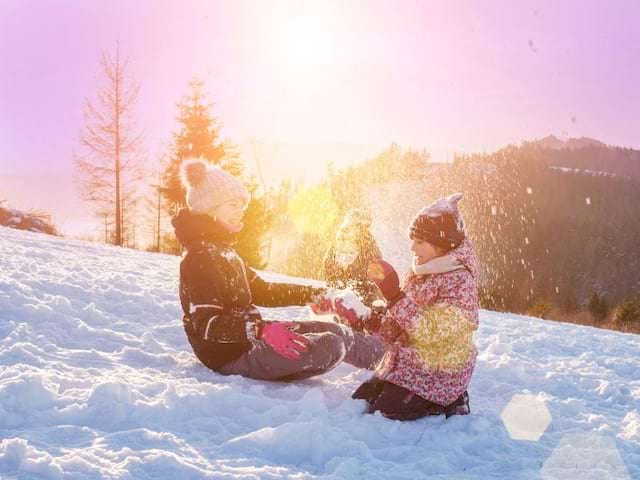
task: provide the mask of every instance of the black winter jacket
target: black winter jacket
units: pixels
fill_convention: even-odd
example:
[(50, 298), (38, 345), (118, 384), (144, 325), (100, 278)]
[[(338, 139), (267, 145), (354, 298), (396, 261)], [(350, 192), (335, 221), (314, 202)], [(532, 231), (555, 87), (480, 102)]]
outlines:
[(180, 265), (180, 282), (179, 293), (184, 314), (183, 321), (186, 334), (195, 354), (203, 364), (214, 370), (234, 360), (252, 348), (252, 342), (247, 336), (247, 328), (252, 328), (263, 319), (255, 305), (270, 307), (301, 305), (311, 302), (314, 295), (323, 291), (309, 286), (265, 282), (253, 269), (248, 268), (233, 248), (235, 238), (209, 216), (192, 214), (188, 209), (182, 209), (172, 220), (176, 235), (186, 249)]

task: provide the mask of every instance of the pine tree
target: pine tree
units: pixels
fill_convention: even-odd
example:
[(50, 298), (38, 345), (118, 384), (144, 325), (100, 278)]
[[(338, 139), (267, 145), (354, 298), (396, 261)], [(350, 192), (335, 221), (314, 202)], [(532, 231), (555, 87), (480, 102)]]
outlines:
[(530, 308), (528, 313), (532, 316), (538, 317), (539, 318), (546, 319), (548, 314), (550, 313), (553, 307), (549, 301), (543, 297), (538, 297)]
[(609, 312), (609, 305), (605, 295), (600, 296), (597, 292), (594, 292), (592, 296), (588, 305), (588, 309), (591, 314), (596, 321), (601, 322), (606, 318)]
[(258, 185), (254, 182), (251, 182), (248, 187), (251, 194), (251, 199), (244, 214), (243, 221), (245, 228), (240, 232), (236, 248), (239, 254), (249, 266), (259, 269), (265, 268), (270, 255), (270, 246), (269, 239), (266, 238), (266, 234), (273, 226), (273, 214), (268, 205), (266, 196), (257, 196)]
[[(169, 214), (174, 215), (180, 207), (184, 207), (186, 193), (180, 181), (180, 168), (183, 161), (190, 158), (200, 158), (214, 165), (218, 165), (233, 175), (242, 178), (243, 166), (236, 147), (230, 141), (221, 139), (222, 123), (212, 114), (213, 104), (208, 102), (204, 91), (204, 85), (202, 81), (195, 79), (189, 83), (190, 90), (178, 104), (178, 114), (179, 130), (173, 136), (173, 142), (169, 159), (164, 170), (162, 181), (162, 191)], [(266, 198), (256, 196), (257, 184), (254, 180), (245, 181), (252, 196), (243, 219), (244, 228), (239, 237), (238, 252), (251, 267), (264, 268), (268, 259), (263, 248), (265, 236), (271, 227), (271, 217)], [(176, 242), (175, 254), (180, 250)]]
[(201, 158), (212, 164), (218, 165), (232, 174), (239, 177), (242, 173), (242, 167), (236, 147), (229, 142), (221, 139), (222, 123), (212, 114), (213, 104), (207, 102), (203, 82), (194, 78), (189, 84), (190, 90), (188, 94), (184, 95), (178, 105), (178, 114), (179, 130), (173, 134), (173, 140), (170, 156), (163, 174), (163, 185), (162, 192), (168, 204), (169, 213), (173, 214), (181, 207), (185, 205), (185, 191), (181, 184), (180, 177), (180, 166), (185, 159), (192, 158)]
[(598, 318), (601, 322), (605, 320), (609, 314), (610, 310), (610, 306), (607, 297), (603, 294), (600, 299), (600, 307), (598, 313)]
[(577, 297), (577, 292), (576, 294), (575, 288), (569, 287), (565, 292), (563, 289), (559, 300), (561, 310), (566, 313), (572, 313), (576, 312), (579, 308)]
[(632, 298), (627, 300), (620, 305), (616, 314), (615, 320), (617, 324), (627, 326), (640, 326), (640, 297)]
[(600, 298), (597, 292), (594, 292), (588, 304), (588, 309), (592, 316), (595, 318), (599, 309), (600, 305)]
[(616, 323), (627, 326), (640, 326), (640, 297), (635, 299), (630, 299), (622, 303), (619, 308), (616, 314), (615, 319)]

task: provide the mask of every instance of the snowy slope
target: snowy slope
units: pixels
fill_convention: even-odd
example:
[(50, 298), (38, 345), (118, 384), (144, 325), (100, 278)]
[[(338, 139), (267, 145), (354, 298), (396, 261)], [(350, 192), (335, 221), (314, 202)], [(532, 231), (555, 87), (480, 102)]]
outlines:
[[(192, 354), (183, 334), (176, 295), (178, 258), (95, 245), (0, 227), (0, 478), (147, 479), (254, 478), (483, 479), (640, 479), (640, 340), (638, 336), (484, 311), (476, 338), (481, 356), (470, 389), (472, 416), (429, 419), (404, 423), (362, 414), (364, 403), (350, 399), (350, 394), (369, 373), (343, 365), (323, 377), (294, 383), (268, 383), (218, 375), (201, 366)], [(268, 318), (306, 318), (305, 308), (263, 309)]]

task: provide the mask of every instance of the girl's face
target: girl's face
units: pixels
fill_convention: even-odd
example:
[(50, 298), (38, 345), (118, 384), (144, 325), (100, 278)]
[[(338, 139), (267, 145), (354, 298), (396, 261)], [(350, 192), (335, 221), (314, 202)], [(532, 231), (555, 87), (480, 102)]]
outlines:
[(413, 241), (411, 249), (414, 253), (414, 262), (416, 265), (420, 265), (440, 256), (442, 256), (442, 250), (434, 246), (428, 242), (415, 238)]
[(234, 199), (223, 204), (217, 207), (215, 211), (215, 219), (231, 232), (238, 232), (243, 228), (242, 219), (247, 205), (242, 199)]

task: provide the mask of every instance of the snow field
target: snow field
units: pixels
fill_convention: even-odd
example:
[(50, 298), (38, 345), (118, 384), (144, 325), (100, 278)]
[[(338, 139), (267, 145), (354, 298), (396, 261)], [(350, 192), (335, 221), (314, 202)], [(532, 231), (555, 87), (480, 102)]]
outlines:
[[(498, 479), (640, 479), (640, 340), (637, 336), (483, 310), (476, 340), (480, 354), (470, 389), (472, 414), (466, 417), (436, 417), (403, 423), (363, 414), (364, 402), (352, 400), (349, 395), (370, 373), (344, 364), (322, 377), (291, 383), (269, 383), (219, 375), (202, 366), (191, 352), (183, 331), (176, 287), (179, 258), (133, 251), (0, 228), (0, 478), (129, 479), (271, 478)], [(305, 307), (261, 309), (267, 318), (304, 319), (309, 315)], [(517, 440), (514, 435), (530, 436), (533, 440)]]

